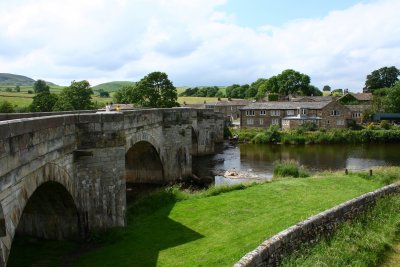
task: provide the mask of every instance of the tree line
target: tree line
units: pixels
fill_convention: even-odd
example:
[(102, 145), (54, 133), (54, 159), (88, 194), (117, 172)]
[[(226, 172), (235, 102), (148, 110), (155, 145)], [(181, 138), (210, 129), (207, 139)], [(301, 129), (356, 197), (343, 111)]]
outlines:
[[(218, 86), (188, 88), (182, 95), (191, 96), (216, 97), (243, 98), (253, 98), (260, 99), (268, 95), (276, 96), (292, 94), (306, 96), (318, 96), (323, 94), (317, 87), (310, 84), (310, 76), (294, 70), (288, 69), (277, 75), (267, 78), (261, 78), (250, 84), (241, 85), (236, 84), (226, 87), (224, 94)], [(138, 83), (123, 87), (114, 94), (113, 99), (115, 103), (130, 103), (140, 107), (151, 107), (168, 108), (178, 106), (177, 97), (177, 89), (169, 79), (167, 74), (162, 72), (153, 72), (143, 77)], [(59, 95), (50, 92), (50, 88), (45, 81), (39, 80), (34, 83), (33, 89), (35, 94), (32, 103), (29, 107), (29, 111), (36, 112), (79, 110), (85, 110), (98, 108), (91, 99), (93, 91), (88, 81), (72, 81), (70, 86), (64, 88)], [(366, 77), (365, 90), (374, 93), (373, 104), (370, 112), (400, 112), (400, 85), (398, 77), (400, 72), (395, 66), (375, 70)], [(0, 104), (0, 112), (13, 112), (13, 106), (3, 100)], [(331, 91), (330, 85), (323, 86), (323, 91)], [(343, 89), (337, 89), (330, 92), (343, 94)]]

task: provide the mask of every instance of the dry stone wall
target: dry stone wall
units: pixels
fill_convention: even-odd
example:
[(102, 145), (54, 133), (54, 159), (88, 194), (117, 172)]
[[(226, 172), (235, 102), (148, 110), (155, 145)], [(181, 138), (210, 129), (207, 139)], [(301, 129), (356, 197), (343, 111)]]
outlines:
[(248, 253), (238, 262), (233, 267), (255, 266), (253, 267), (270, 266), (278, 266), (282, 259), (304, 244), (317, 242), (321, 237), (331, 235), (340, 223), (354, 218), (369, 207), (374, 204), (377, 199), (386, 195), (400, 192), (400, 184), (393, 184), (369, 193), (368, 193), (339, 205), (333, 208), (320, 213), (305, 220), (289, 228), (266, 240), (254, 250)]

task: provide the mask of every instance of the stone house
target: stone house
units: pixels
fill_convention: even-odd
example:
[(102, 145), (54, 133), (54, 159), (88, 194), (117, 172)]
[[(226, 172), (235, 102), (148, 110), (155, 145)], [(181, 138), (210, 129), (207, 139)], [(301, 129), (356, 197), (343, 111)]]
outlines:
[(253, 103), (240, 109), (240, 124), (241, 128), (267, 128), (272, 125), (276, 125), (283, 130), (294, 129), (307, 122), (315, 123), (318, 128), (346, 128), (350, 119), (351, 121), (351, 112), (347, 107), (336, 101), (323, 101), (319, 102), (259, 102)]
[(233, 121), (239, 119), (240, 115), (240, 113), (239, 109), (248, 105), (252, 102), (248, 100), (219, 100), (221, 101), (205, 103), (205, 108), (213, 109), (215, 113), (216, 112), (219, 112), (224, 114), (226, 119), (227, 118), (229, 121)]
[(360, 124), (364, 122), (364, 117), (365, 111), (369, 109), (372, 106), (370, 105), (345, 105), (351, 112), (351, 117), (356, 123)]

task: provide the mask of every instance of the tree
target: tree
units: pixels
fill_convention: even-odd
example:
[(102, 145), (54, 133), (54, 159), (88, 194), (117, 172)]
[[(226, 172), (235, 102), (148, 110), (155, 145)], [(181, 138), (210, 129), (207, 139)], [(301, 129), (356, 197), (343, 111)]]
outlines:
[(377, 70), (374, 70), (371, 74), (367, 75), (365, 85), (370, 92), (372, 92), (376, 89), (388, 87), (392, 87), (397, 81), (399, 81), (398, 77), (400, 74), (400, 70), (395, 67), (396, 66), (392, 66), (390, 67), (384, 67)]
[(54, 108), (56, 111), (75, 110), (86, 110), (94, 108), (94, 104), (91, 100), (91, 95), (94, 93), (88, 81), (84, 80), (78, 82), (72, 81), (70, 86), (64, 88), (60, 94), (59, 98), (55, 104)]
[(278, 81), (279, 89), (279, 93), (282, 95), (286, 95), (296, 93), (304, 95), (310, 95), (309, 92), (310, 78), (309, 76), (296, 71), (291, 69), (286, 69), (288, 70), (285, 70), (280, 74), (276, 76)]
[(144, 107), (170, 108), (176, 106), (180, 106), (177, 102), (177, 91), (170, 80), (168, 78), (167, 74), (162, 72), (152, 72), (140, 80), (135, 87), (132, 88), (131, 103), (138, 104)]
[(20, 92), (20, 86), (18, 85), (16, 85), (15, 90), (15, 92)]
[(36, 94), (46, 92), (50, 92), (50, 88), (44, 80), (40, 80), (40, 79), (36, 81), (35, 82), (33, 86), (34, 91)]
[(30, 112), (49, 112), (53, 111), (53, 109), (58, 99), (58, 95), (48, 92), (42, 92), (33, 97), (33, 101), (29, 107)]
[(397, 82), (389, 91), (384, 104), (385, 106), (385, 111), (388, 112), (396, 113), (400, 113), (400, 82)]
[(318, 90), (320, 89), (315, 86), (311, 85), (310, 86), (309, 84), (308, 89), (307, 95), (312, 96), (321, 96), (323, 95), (322, 91)]
[(14, 107), (13, 106), (10, 102), (6, 101), (0, 101), (0, 113), (14, 113), (15, 111)]
[(324, 91), (330, 92), (331, 91), (331, 87), (329, 85), (325, 85), (322, 90), (322, 91), (326, 92)]

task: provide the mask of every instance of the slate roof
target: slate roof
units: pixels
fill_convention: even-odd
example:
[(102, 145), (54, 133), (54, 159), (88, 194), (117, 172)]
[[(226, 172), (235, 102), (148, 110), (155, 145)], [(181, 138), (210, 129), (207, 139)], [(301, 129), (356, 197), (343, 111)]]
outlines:
[(351, 93), (357, 100), (362, 101), (371, 101), (372, 99), (372, 93)]
[(310, 102), (287, 102), (289, 101), (281, 102), (275, 101), (272, 101), (268, 102), (258, 102), (252, 103), (240, 109), (243, 110), (259, 110), (263, 109), (270, 110), (281, 110), (296, 109), (300, 108), (313, 109), (321, 109), (328, 105), (328, 104), (332, 102), (333, 101)]
[(206, 103), (206, 105), (223, 106), (245, 106), (251, 103), (251, 101), (247, 100), (223, 100), (215, 102), (210, 102)]
[(303, 100), (308, 100), (317, 102), (324, 101), (331, 101), (335, 99), (333, 96), (303, 96), (301, 97), (291, 98), (290, 101), (297, 102), (308, 102), (310, 101), (305, 101)]
[(366, 110), (371, 106), (369, 105), (345, 105), (350, 111), (355, 112), (362, 112)]

